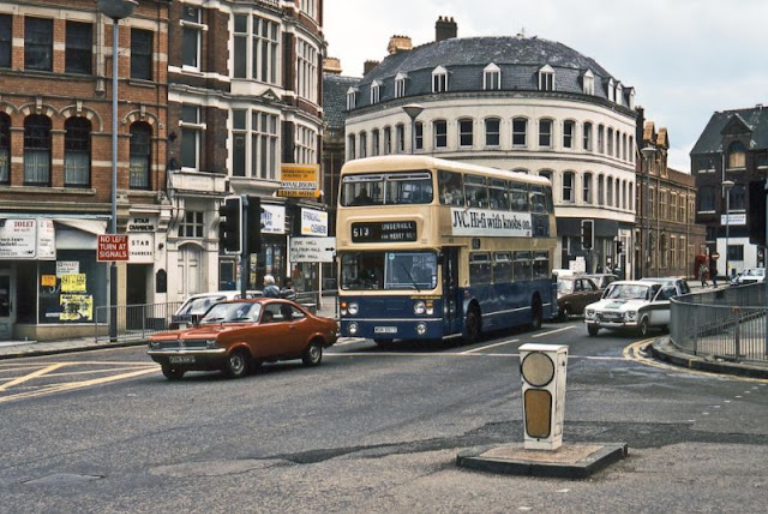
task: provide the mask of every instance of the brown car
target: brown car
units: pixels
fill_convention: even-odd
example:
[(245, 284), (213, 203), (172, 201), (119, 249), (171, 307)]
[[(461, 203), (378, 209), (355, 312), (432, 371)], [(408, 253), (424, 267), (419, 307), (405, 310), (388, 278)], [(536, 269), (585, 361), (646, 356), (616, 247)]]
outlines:
[(161, 365), (163, 374), (169, 379), (180, 379), (189, 370), (220, 370), (230, 377), (237, 378), (244, 376), (264, 362), (274, 362), (279, 360), (302, 359), (305, 366), (316, 366), (322, 361), (323, 349), (335, 344), (337, 337), (337, 320), (313, 315), (295, 302), (274, 298), (237, 299), (220, 303), (211, 307), (193, 328), (156, 334), (150, 337), (148, 354), (153, 360)]
[(597, 287), (593, 279), (583, 276), (575, 275), (558, 278), (557, 285), (558, 296), (557, 300), (559, 317), (564, 320), (568, 320), (573, 314), (583, 314), (585, 306), (600, 300), (603, 291)]

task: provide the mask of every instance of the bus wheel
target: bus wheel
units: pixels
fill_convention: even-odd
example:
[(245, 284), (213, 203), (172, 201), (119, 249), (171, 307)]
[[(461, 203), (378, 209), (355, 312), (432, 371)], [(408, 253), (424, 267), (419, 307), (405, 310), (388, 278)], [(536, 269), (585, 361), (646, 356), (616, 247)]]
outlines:
[(467, 315), (465, 323), (464, 338), (465, 342), (472, 344), (479, 342), (481, 337), (481, 317), (476, 307), (471, 307)]
[(540, 299), (537, 297), (533, 299), (531, 310), (531, 316), (532, 314), (531, 323), (531, 327), (533, 330), (537, 330), (541, 328), (542, 324), (542, 307)]

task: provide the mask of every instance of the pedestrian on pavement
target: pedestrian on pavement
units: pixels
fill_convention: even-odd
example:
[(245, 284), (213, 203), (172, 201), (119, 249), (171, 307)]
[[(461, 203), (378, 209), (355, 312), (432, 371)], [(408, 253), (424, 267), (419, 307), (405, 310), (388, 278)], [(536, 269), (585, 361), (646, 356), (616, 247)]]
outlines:
[(705, 288), (707, 287), (707, 268), (705, 264), (703, 263), (702, 262), (699, 268), (699, 279), (700, 277), (702, 287)]
[(266, 275), (264, 278), (264, 283), (263, 296), (267, 297), (280, 298), (280, 291), (276, 284), (273, 275)]
[(713, 287), (717, 288), (717, 267), (716, 260), (712, 259), (710, 262), (710, 273), (713, 283)]
[(296, 301), (296, 292), (293, 287), (292, 280), (288, 277), (286, 277), (284, 283), (283, 287), (281, 288), (280, 293), (281, 297), (289, 300)]

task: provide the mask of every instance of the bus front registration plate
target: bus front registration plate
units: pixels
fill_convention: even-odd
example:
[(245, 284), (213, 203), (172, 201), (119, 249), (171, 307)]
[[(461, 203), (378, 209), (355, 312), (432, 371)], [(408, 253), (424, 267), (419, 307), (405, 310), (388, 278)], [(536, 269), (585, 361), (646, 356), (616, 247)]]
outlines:
[(374, 326), (374, 333), (379, 334), (390, 334), (397, 333), (397, 327), (380, 326), (376, 326), (375, 328)]

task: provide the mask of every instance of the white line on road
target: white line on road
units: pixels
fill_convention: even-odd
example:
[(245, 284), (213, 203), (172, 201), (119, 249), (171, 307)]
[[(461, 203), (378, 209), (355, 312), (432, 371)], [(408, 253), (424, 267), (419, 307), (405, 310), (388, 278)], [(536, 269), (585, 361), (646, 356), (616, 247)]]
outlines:
[(513, 340), (508, 340), (488, 345), (476, 348), (459, 353), (463, 354), (469, 354), (498, 346), (519, 342), (519, 339), (511, 339)]
[(575, 327), (575, 325), (572, 325), (549, 331), (534, 335), (531, 336), (531, 338), (538, 338), (564, 331), (569, 330)]

